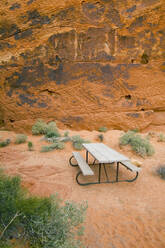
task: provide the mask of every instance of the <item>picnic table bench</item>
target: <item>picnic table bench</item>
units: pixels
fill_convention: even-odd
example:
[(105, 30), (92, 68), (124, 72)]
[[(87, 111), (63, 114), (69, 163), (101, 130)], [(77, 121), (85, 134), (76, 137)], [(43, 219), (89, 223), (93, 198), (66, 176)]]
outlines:
[[(120, 153), (108, 147), (102, 143), (92, 143), (88, 144), (83, 144), (83, 145), (86, 150), (86, 160), (83, 158), (79, 152), (73, 152), (71, 157), (69, 160), (70, 165), (76, 167), (74, 166), (78, 166), (80, 170), (79, 171), (76, 176), (76, 180), (79, 185), (84, 185), (105, 183), (126, 182), (132, 182), (136, 180), (141, 169), (136, 166), (130, 162), (129, 158), (126, 157)], [(79, 181), (79, 177), (82, 173), (83, 176), (92, 176), (95, 174), (92, 170), (88, 161), (88, 153), (90, 153), (94, 159), (94, 161), (91, 165), (99, 165), (99, 168), (98, 181), (94, 182), (91, 182), (83, 183)], [(127, 168), (129, 170), (133, 172), (135, 172), (135, 177), (131, 179), (121, 180), (119, 180), (119, 166), (120, 164)], [(116, 179), (112, 181), (109, 180), (105, 165), (108, 164), (114, 164), (115, 162), (117, 163), (116, 172)], [(103, 166), (104, 170), (107, 180), (103, 182), (101, 182), (101, 169)], [(77, 163), (73, 163), (73, 159), (75, 159)]]

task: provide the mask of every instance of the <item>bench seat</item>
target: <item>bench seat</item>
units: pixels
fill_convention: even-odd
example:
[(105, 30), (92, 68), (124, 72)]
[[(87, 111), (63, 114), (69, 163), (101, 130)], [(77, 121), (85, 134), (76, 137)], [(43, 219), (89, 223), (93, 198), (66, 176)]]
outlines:
[(119, 162), (122, 164), (130, 170), (134, 172), (138, 172), (142, 169), (138, 167), (131, 163), (132, 162), (126, 161), (122, 161), (124, 162)]
[(80, 154), (79, 152), (74, 152), (72, 153), (77, 162), (79, 167), (82, 172), (83, 175), (85, 176), (94, 175), (94, 173), (84, 159)]

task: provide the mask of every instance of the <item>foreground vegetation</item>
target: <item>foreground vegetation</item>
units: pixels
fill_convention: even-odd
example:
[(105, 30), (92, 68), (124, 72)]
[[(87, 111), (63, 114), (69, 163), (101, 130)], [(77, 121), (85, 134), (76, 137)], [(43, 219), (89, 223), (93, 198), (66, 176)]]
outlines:
[(153, 146), (151, 144), (148, 138), (142, 138), (138, 133), (137, 135), (136, 131), (129, 131), (120, 137), (119, 143), (121, 146), (130, 145), (133, 151), (134, 151), (139, 155), (143, 157), (148, 156), (149, 156), (153, 155), (155, 151)]
[(64, 149), (65, 145), (64, 143), (69, 141), (72, 142), (73, 148), (77, 149), (75, 150), (80, 150), (83, 148), (82, 144), (90, 141), (85, 140), (78, 135), (71, 137), (69, 137), (69, 133), (67, 130), (62, 137), (57, 127), (55, 122), (46, 123), (42, 120), (38, 120), (32, 127), (32, 134), (37, 135), (45, 134), (44, 135), (44, 139), (47, 141), (52, 143), (51, 145), (43, 146), (42, 145), (41, 152), (47, 152), (51, 151), (55, 149), (60, 149), (60, 150)]
[(4, 175), (2, 171), (0, 171), (0, 247), (8, 248), (13, 247), (11, 240), (18, 240), (24, 244), (23, 248), (27, 243), (30, 248), (80, 248), (82, 245), (78, 237), (83, 234), (83, 228), (82, 224), (84, 219), (87, 204), (82, 204), (78, 205), (72, 202), (68, 202), (62, 203), (60, 199), (56, 196), (53, 196), (45, 198), (30, 196), (21, 187), (21, 182), (19, 177), (11, 177)]

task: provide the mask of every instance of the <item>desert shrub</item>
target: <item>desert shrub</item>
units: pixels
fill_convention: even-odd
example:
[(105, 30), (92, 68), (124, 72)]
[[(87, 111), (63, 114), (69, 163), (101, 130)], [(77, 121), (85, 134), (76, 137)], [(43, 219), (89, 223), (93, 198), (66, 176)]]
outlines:
[(47, 124), (46, 133), (56, 131), (57, 129), (56, 123), (53, 121), (51, 122), (50, 122)]
[(5, 141), (1, 141), (0, 143), (0, 147), (4, 147), (9, 145), (11, 143), (10, 139), (6, 139)]
[(59, 132), (55, 122), (51, 122), (49, 123), (48, 124), (41, 120), (38, 120), (32, 127), (32, 133), (35, 135), (45, 134), (45, 137), (48, 138), (55, 137), (59, 137), (61, 136)]
[(32, 134), (36, 135), (45, 134), (46, 134), (47, 126), (47, 124), (42, 120), (37, 120), (36, 122), (32, 127)]
[(28, 150), (31, 151), (33, 150), (33, 143), (30, 141), (28, 141)]
[(27, 138), (28, 137), (24, 134), (17, 134), (15, 142), (15, 144), (21, 144), (26, 142)]
[(71, 139), (73, 147), (77, 150), (82, 150), (83, 146), (81, 145), (84, 143), (89, 143), (89, 141), (85, 140), (78, 135), (74, 136), (71, 138)]
[(138, 133), (139, 131), (139, 129), (137, 128), (130, 130), (135, 133)]
[(158, 135), (158, 137), (157, 141), (160, 142), (165, 142), (165, 135), (161, 133)]
[(60, 149), (60, 150), (64, 149), (64, 143), (62, 142), (56, 142), (52, 144), (47, 146), (42, 146), (41, 151), (42, 152), (47, 152), (51, 151), (55, 149)]
[(68, 136), (64, 136), (62, 139), (63, 142), (66, 142), (71, 141), (71, 137)]
[(45, 137), (45, 140), (51, 143), (65, 142), (71, 141), (71, 137), (63, 137), (59, 136), (61, 137), (53, 137), (49, 138)]
[(119, 144), (122, 145), (130, 145), (133, 151), (134, 151), (141, 156), (144, 157), (147, 155), (148, 156), (150, 156), (154, 154), (154, 149), (152, 145), (151, 145), (149, 140), (147, 139), (142, 138), (141, 136), (137, 134), (133, 131), (128, 131), (128, 132), (124, 134), (124, 135), (120, 137)]
[(11, 241), (0, 241), (0, 247), (3, 248), (14, 248), (14, 246), (9, 242)]
[(72, 202), (67, 202), (63, 203), (57, 196), (46, 197), (44, 198), (31, 196), (21, 188), (21, 182), (19, 177), (9, 177), (0, 172), (0, 247), (11, 248), (10, 244), (7, 243), (11, 237), (26, 242), (32, 247), (39, 248), (77, 248), (82, 247), (78, 238), (82, 225), (85, 216), (85, 212), (87, 207), (87, 203), (80, 204), (76, 204)]
[(64, 137), (68, 137), (69, 135), (69, 131), (65, 131), (64, 133)]
[(59, 137), (61, 136), (58, 130), (58, 129), (54, 130), (50, 131), (52, 130), (50, 130), (46, 132), (45, 136), (46, 138)]
[(157, 174), (160, 175), (161, 178), (165, 180), (165, 166), (160, 166), (157, 170)]
[(103, 134), (99, 134), (98, 137), (98, 139), (101, 141), (99, 142), (103, 142), (104, 138), (104, 135)]
[(109, 129), (106, 127), (101, 127), (97, 130), (100, 132), (105, 132)]

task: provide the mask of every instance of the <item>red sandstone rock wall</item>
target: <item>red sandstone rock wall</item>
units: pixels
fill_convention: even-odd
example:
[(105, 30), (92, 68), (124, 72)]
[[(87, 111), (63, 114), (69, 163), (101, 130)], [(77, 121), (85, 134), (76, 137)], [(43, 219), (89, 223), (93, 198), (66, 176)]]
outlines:
[(165, 4), (164, 0), (83, 0), (65, 0), (61, 1), (53, 0), (14, 0), (1, 0), (0, 9), (0, 124), (10, 128), (18, 129), (23, 128), (28, 129), (38, 117), (47, 120), (56, 120), (61, 127), (80, 129), (93, 129), (102, 126), (113, 128), (131, 129), (136, 128), (142, 129), (151, 124), (156, 125), (165, 124)]

